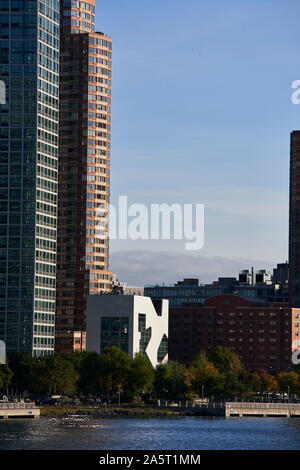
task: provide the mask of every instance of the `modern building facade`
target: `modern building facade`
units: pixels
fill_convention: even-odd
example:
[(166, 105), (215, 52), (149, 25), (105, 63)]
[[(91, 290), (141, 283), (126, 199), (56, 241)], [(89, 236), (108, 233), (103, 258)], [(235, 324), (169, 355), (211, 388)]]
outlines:
[(289, 266), (288, 262), (284, 262), (286, 263), (281, 263), (277, 264), (277, 267), (273, 269), (273, 282), (277, 284), (288, 285), (289, 279)]
[(0, 0), (0, 78), (6, 85), (5, 104), (1, 100), (0, 109), (0, 312), (0, 339), (6, 343), (7, 352), (18, 351), (22, 352), (27, 351), (37, 356), (52, 353), (54, 348), (56, 266), (57, 187), (59, 94), (59, 0), (22, 0), (16, 1)]
[(169, 358), (184, 363), (190, 363), (201, 349), (210, 353), (215, 347), (220, 346), (226, 347), (238, 354), (242, 362), (247, 369), (253, 371), (262, 369), (272, 373), (292, 370), (292, 353), (296, 348), (300, 333), (300, 309), (293, 309), (287, 304), (256, 302), (231, 294), (225, 294), (207, 299), (203, 305), (188, 305), (170, 308), (169, 321)]
[(164, 362), (168, 359), (168, 300), (162, 300), (153, 301), (149, 298), (141, 296), (121, 295), (108, 295), (94, 296), (88, 296), (87, 309), (87, 351), (96, 351), (99, 355), (104, 351), (105, 347), (116, 346), (128, 354), (132, 357), (140, 353), (149, 359), (154, 368), (157, 364)]
[[(111, 129), (111, 68), (112, 40), (102, 33), (95, 32), (95, 0), (77, 1), (61, 0), (60, 97), (59, 171), (58, 198), (57, 273), (57, 291), (56, 332), (70, 332), (71, 338), (74, 331), (83, 332), (86, 328), (86, 303), (87, 295), (109, 291), (112, 286), (112, 274), (109, 270), (108, 209), (110, 193), (110, 151)], [(57, 343), (57, 351), (61, 347)]]
[(291, 133), (290, 140), (290, 188), (289, 211), (289, 299), (291, 307), (300, 307), (300, 131), (296, 130)]
[(265, 270), (261, 270), (255, 273), (254, 270), (243, 270), (239, 275), (239, 279), (232, 277), (222, 277), (210, 284), (200, 284), (199, 279), (185, 279), (173, 285), (165, 285), (145, 286), (144, 291), (145, 296), (153, 298), (164, 298), (169, 300), (170, 306), (179, 306), (188, 303), (195, 303), (204, 304), (208, 298), (223, 294), (233, 294), (248, 298), (250, 300), (258, 300), (266, 302), (288, 302), (288, 284), (285, 277), (286, 269), (280, 263), (274, 271), (273, 277)]
[(186, 302), (199, 303), (204, 303), (206, 298), (224, 293), (224, 289), (223, 286), (215, 285), (201, 285), (199, 279), (184, 279), (183, 281), (179, 281), (173, 285), (165, 285), (145, 286), (144, 291), (145, 296), (148, 296), (155, 299), (158, 298), (164, 298), (169, 300), (169, 306), (179, 306)]

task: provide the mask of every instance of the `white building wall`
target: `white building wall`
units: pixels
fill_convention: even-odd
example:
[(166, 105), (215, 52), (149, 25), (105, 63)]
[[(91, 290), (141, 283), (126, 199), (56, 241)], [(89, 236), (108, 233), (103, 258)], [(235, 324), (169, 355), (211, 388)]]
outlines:
[[(128, 317), (129, 321), (128, 354), (133, 357), (140, 352), (140, 344), (141, 334), (138, 330), (139, 322), (139, 314), (146, 314), (146, 329), (151, 327), (151, 338), (145, 352), (154, 367), (158, 364), (157, 357), (157, 352), (164, 334), (168, 337), (168, 300), (162, 300), (162, 306), (161, 315), (158, 315), (150, 297), (137, 296), (115, 295), (89, 295), (87, 302), (87, 350), (96, 352), (100, 355), (101, 347), (101, 317)], [(169, 359), (167, 355), (164, 360)]]
[[(139, 342), (142, 334), (138, 330), (138, 319), (140, 313), (146, 314), (146, 329), (151, 328), (151, 339), (146, 349), (146, 353), (153, 366), (157, 366), (157, 352), (162, 340), (164, 333), (168, 338), (168, 300), (162, 300), (162, 309), (161, 316), (157, 314), (156, 310), (152, 302), (151, 298), (135, 296), (134, 299), (134, 317), (136, 325), (135, 329), (134, 346), (139, 351)], [(164, 362), (166, 362), (169, 356), (165, 356)]]

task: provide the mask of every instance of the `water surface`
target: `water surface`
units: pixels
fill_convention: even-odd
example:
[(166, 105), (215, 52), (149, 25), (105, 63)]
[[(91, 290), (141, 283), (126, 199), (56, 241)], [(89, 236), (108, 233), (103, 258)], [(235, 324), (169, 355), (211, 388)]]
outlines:
[(59, 418), (43, 418), (32, 420), (0, 420), (0, 450), (28, 449), (33, 450), (153, 450), (224, 450), (228, 449), (239, 450), (300, 450), (300, 419), (274, 418), (209, 418), (193, 417), (167, 418), (135, 419), (128, 418), (118, 419), (96, 419), (83, 416), (74, 416)]

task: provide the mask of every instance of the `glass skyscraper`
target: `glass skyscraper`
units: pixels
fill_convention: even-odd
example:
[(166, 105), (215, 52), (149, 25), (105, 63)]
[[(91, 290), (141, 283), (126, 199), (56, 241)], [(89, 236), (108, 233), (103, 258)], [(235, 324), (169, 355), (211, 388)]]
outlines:
[(0, 80), (6, 84), (6, 104), (0, 104), (0, 339), (5, 341), (8, 353), (14, 351), (28, 351), (37, 356), (48, 354), (54, 350), (56, 261), (57, 183), (58, 147), (58, 128), (59, 110), (58, 103), (59, 65), (59, 0), (0, 0)]

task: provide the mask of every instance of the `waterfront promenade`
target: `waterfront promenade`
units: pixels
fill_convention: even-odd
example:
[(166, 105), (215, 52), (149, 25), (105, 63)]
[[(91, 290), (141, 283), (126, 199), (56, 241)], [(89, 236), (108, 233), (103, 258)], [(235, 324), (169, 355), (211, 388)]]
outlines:
[(33, 403), (21, 403), (0, 403), (0, 419), (19, 418), (40, 418), (40, 409)]
[(246, 416), (278, 417), (284, 416), (289, 418), (294, 417), (300, 417), (300, 404), (296, 403), (268, 403), (226, 402), (225, 405), (225, 417), (237, 416), (241, 417)]
[[(181, 404), (171, 404), (165, 403), (164, 405), (147, 407), (136, 408), (128, 405), (118, 406), (117, 405), (88, 407), (88, 409), (83, 409), (75, 406), (71, 408), (47, 407), (46, 415), (51, 415), (53, 409), (53, 415), (59, 415), (61, 410), (63, 415), (83, 412), (95, 417), (115, 417), (124, 415), (130, 417), (141, 417), (144, 415), (150, 417), (168, 415), (226, 417), (224, 418), (237, 417), (288, 417), (286, 418), (300, 417), (300, 403), (281, 403), (267, 402), (263, 403), (255, 402), (234, 402), (214, 403), (211, 402), (193, 406), (189, 403)], [(19, 403), (0, 403), (0, 419), (17, 418), (40, 418), (40, 408), (34, 403)]]
[(235, 402), (211, 403), (203, 404), (199, 406), (180, 406), (174, 407), (174, 405), (165, 407), (168, 409), (176, 410), (180, 414), (199, 416), (231, 417), (248, 417), (252, 416), (259, 417), (285, 417), (289, 418), (296, 417), (300, 417), (300, 403), (279, 403), (269, 402), (265, 403), (251, 402)]

